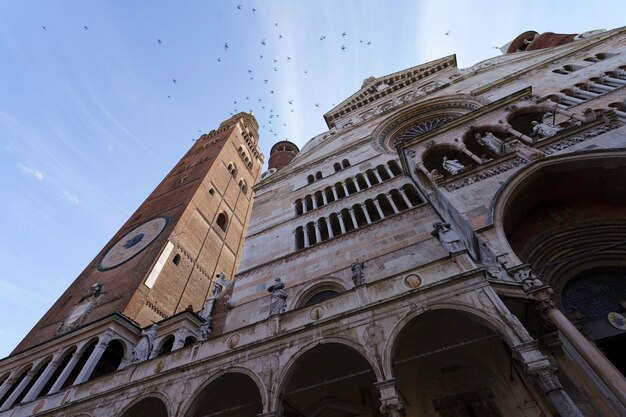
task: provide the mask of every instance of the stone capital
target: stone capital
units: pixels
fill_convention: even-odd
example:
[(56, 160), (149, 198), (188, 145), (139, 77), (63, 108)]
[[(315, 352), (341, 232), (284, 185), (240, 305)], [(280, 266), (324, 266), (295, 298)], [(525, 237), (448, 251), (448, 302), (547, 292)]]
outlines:
[(538, 384), (541, 390), (546, 394), (558, 390), (562, 390), (563, 388), (556, 374), (556, 366), (550, 366), (535, 370), (531, 374), (534, 378)]
[(405, 404), (404, 403), (399, 392), (396, 379), (390, 379), (388, 380), (374, 383), (374, 386), (379, 390), (381, 406), (380, 410), (382, 414), (392, 417), (396, 417), (404, 415)]

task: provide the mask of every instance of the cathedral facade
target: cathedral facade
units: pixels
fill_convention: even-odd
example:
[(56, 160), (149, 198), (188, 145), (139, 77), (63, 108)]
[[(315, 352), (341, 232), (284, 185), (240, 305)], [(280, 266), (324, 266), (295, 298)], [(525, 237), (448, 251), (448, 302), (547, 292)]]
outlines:
[(11, 354), (0, 362), (0, 416), (109, 417), (354, 417), (358, 416), (421, 417), (617, 417), (626, 415), (626, 41), (626, 28), (577, 34), (525, 32), (501, 49), (504, 54), (460, 70), (453, 55), (382, 77), (365, 79), (361, 89), (324, 115), (328, 129), (299, 148), (288, 140), (275, 143), (270, 152), (267, 171), (261, 174), (264, 158), (258, 147), (258, 125), (252, 114), (240, 112), (198, 141)]

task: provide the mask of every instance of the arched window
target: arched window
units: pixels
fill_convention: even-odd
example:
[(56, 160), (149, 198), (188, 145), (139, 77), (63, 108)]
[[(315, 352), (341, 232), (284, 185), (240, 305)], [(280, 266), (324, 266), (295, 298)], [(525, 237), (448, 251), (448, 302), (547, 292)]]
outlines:
[(208, 191), (209, 195), (214, 196), (215, 192), (216, 191), (212, 188), (211, 187)]
[(227, 217), (224, 213), (220, 213), (217, 218), (217, 219), (216, 223), (221, 230), (225, 232), (226, 232), (227, 224)]
[(237, 176), (237, 171), (236, 166), (232, 163), (230, 163), (227, 168), (229, 172), (233, 178)]
[(310, 306), (327, 300), (335, 297), (339, 295), (339, 292), (338, 292), (334, 290), (323, 290), (315, 294), (310, 298), (308, 299), (304, 305), (305, 306)]
[(57, 367), (53, 374), (48, 380), (37, 396), (37, 398), (47, 395), (52, 387), (71, 360), (72, 356), (76, 351), (76, 348), (71, 348), (63, 355), (63, 359), (61, 359), (60, 363)]
[(317, 173), (316, 171), (315, 178), (317, 180), (319, 180), (323, 178), (322, 174), (319, 170)]
[(350, 166), (350, 162), (346, 159), (342, 160), (342, 164), (341, 162), (343, 168), (346, 168)]
[(175, 340), (175, 336), (171, 335), (172, 336), (169, 336), (163, 341), (159, 350), (158, 356), (161, 356), (166, 354), (172, 351), (174, 344)]
[(96, 367), (89, 378), (91, 380), (115, 372), (119, 367), (124, 356), (124, 346), (122, 342), (118, 340), (113, 340), (109, 342)]
[(193, 345), (197, 341), (194, 337), (190, 336), (188, 336), (187, 338), (186, 336), (184, 343), (183, 348)]
[(246, 183), (245, 180), (241, 179), (239, 182), (239, 187), (244, 194), (248, 194), (247, 193), (248, 188)]
[(176, 254), (173, 258), (172, 262), (173, 262), (174, 265), (178, 266), (180, 262), (181, 256), (180, 258), (180, 254)]
[(314, 176), (312, 175), (308, 175), (307, 178), (307, 184), (312, 184), (315, 180)]
[(342, 167), (340, 163), (336, 163), (333, 165), (335, 172), (338, 172), (342, 170)]

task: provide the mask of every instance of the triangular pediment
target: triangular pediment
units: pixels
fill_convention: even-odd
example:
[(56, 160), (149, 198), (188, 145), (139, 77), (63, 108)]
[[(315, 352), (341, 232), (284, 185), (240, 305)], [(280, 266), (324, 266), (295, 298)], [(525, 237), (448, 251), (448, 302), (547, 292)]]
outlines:
[(457, 66), (455, 54), (401, 71), (377, 78), (371, 77), (367, 78), (363, 83), (361, 89), (336, 106), (324, 115), (327, 124), (331, 129), (335, 124), (335, 120), (342, 118), (353, 111), (393, 92), (417, 82), (444, 69)]

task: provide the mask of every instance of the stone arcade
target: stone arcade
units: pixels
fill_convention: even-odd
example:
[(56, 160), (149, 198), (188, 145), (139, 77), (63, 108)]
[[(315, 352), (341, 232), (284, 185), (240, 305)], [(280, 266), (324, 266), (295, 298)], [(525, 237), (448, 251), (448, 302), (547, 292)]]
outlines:
[(0, 416), (109, 417), (350, 417), (355, 416), (527, 417), (554, 416), (617, 417), (626, 415), (626, 114), (626, 28), (575, 35), (525, 32), (503, 48), (503, 55), (460, 70), (453, 55), (379, 78), (366, 78), (361, 89), (324, 115), (329, 130), (311, 139), (302, 149), (287, 140), (276, 143), (269, 154), (269, 170), (260, 175), (263, 158), (258, 149), (258, 126), (252, 114), (239, 113), (200, 139), (12, 353), (0, 362)]

